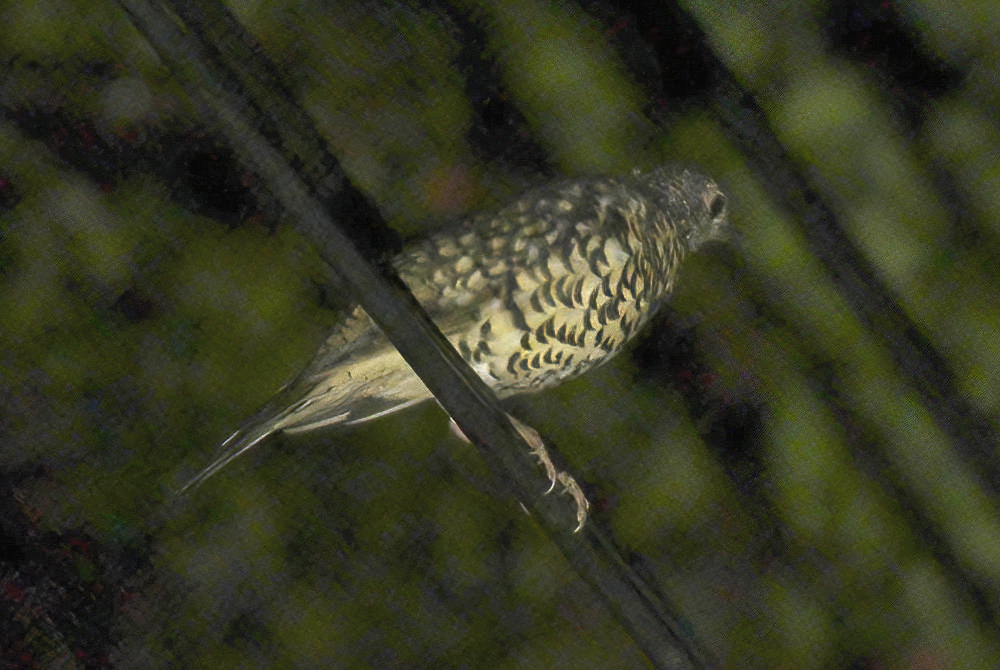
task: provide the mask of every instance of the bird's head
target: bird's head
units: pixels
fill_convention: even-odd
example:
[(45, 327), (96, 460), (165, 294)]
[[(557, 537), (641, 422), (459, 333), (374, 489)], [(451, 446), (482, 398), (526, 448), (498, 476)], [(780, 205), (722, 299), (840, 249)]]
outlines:
[(708, 242), (731, 240), (737, 233), (727, 219), (727, 198), (713, 180), (687, 166), (665, 165), (647, 172), (636, 172), (632, 174), (646, 194), (666, 216), (662, 219), (657, 218), (659, 224), (673, 230), (663, 230), (667, 234), (675, 234), (686, 252), (694, 252)]

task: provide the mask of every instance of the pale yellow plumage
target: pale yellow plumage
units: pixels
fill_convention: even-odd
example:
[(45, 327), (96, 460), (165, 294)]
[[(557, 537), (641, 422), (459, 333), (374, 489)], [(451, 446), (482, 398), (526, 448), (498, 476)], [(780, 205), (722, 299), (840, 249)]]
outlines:
[[(630, 176), (563, 180), (534, 189), (496, 212), (482, 214), (409, 245), (394, 259), (395, 269), (447, 337), (476, 372), (501, 396), (546, 388), (604, 362), (620, 350), (671, 292), (682, 258), (708, 241), (726, 237), (725, 198), (713, 181), (689, 169), (669, 166)], [(184, 488), (198, 484), (269, 435), (370, 420), (431, 397), (427, 390), (365, 313), (358, 308), (335, 329), (305, 370), (223, 445), (223, 454)]]

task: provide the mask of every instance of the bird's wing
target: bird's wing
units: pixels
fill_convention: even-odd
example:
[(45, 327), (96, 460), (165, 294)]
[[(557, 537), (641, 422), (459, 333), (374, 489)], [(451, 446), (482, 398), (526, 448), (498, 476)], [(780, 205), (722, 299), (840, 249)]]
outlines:
[[(642, 321), (641, 280), (632, 251), (625, 242), (628, 223), (620, 211), (604, 208), (603, 193), (591, 194), (553, 190), (548, 197), (537, 196), (492, 215), (479, 215), (465, 229), (447, 230), (408, 249), (398, 267), (401, 276), (466, 361), (502, 395), (540, 389), (594, 366), (612, 356)], [(569, 184), (565, 190), (582, 188), (577, 184)]]

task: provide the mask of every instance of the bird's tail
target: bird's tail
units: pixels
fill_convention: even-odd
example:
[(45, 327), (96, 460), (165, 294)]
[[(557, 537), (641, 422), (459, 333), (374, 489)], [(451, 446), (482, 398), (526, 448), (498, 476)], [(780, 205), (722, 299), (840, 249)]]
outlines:
[(251, 425), (232, 434), (220, 447), (220, 455), (208, 466), (202, 470), (179, 489), (178, 494), (182, 494), (196, 489), (209, 478), (263, 440), (278, 431), (272, 421), (267, 421)]
[(325, 402), (318, 402), (320, 397), (310, 396), (305, 390), (306, 386), (300, 377), (284, 387), (262, 408), (239, 429), (220, 445), (216, 458), (178, 490), (179, 495), (197, 488), (208, 479), (252, 448), (272, 435), (286, 430), (291, 431), (303, 424), (313, 427), (343, 423), (351, 412), (338, 410), (339, 405), (350, 398), (340, 395), (324, 398)]
[(273, 434), (280, 432), (292, 433), (333, 425), (352, 425), (380, 417), (416, 403), (431, 396), (423, 384), (402, 361), (395, 349), (387, 346), (373, 353), (366, 351), (365, 355), (341, 365), (330, 365), (317, 375), (308, 369), (283, 388), (239, 430), (232, 435), (221, 445), (219, 454), (213, 462), (180, 488), (179, 494), (192, 490), (230, 463)]

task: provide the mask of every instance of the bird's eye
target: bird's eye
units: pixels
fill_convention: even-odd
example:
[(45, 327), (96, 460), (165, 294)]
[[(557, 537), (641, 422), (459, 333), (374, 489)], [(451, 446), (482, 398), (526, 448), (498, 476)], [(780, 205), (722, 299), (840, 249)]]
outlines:
[(709, 213), (712, 219), (717, 219), (721, 217), (725, 214), (727, 201), (725, 196), (721, 194), (717, 194), (712, 200), (709, 206)]

